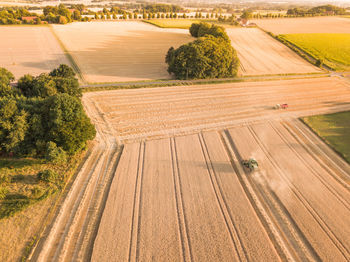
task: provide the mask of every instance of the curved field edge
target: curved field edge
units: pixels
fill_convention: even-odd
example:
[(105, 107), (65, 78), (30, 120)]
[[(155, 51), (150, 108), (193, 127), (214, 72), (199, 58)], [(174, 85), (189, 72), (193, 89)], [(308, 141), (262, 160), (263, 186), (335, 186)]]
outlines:
[(313, 116), (301, 118), (302, 121), (316, 134), (336, 152), (342, 157), (350, 164), (350, 111), (337, 113), (322, 115)]
[(350, 50), (349, 46), (350, 42), (350, 34), (319, 33), (314, 33), (312, 34), (283, 34), (278, 36), (278, 38), (291, 44), (295, 46), (316, 60), (319, 60), (323, 62), (323, 64), (332, 69), (338, 71), (342, 71), (350, 69)]

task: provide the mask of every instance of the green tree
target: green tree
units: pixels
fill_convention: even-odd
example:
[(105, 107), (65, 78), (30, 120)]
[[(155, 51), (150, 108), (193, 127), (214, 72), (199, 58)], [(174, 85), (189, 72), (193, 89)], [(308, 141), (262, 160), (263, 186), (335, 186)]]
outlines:
[(0, 98), (0, 150), (7, 153), (14, 152), (18, 149), (17, 148), (21, 141), (23, 141), (28, 128), (27, 119), (27, 113), (23, 110), (18, 110), (17, 103), (14, 98), (9, 98), (3, 97), (5, 98)]
[(14, 90), (10, 84), (15, 78), (14, 78), (13, 74), (4, 68), (0, 68), (0, 97), (12, 95), (14, 94)]
[(47, 134), (47, 141), (55, 142), (57, 146), (62, 147), (67, 153), (72, 154), (84, 148), (87, 141), (94, 138), (96, 133), (94, 126), (91, 124), (90, 120), (87, 116), (79, 99), (68, 95), (69, 94), (57, 94), (45, 99), (45, 111), (48, 114), (44, 116), (44, 122), (46, 126)]
[(211, 78), (232, 77), (236, 75), (237, 73), (239, 62), (236, 52), (231, 45), (231, 42), (224, 29), (224, 28), (214, 25), (211, 26), (206, 23), (201, 23), (199, 24), (192, 24), (190, 28), (191, 35), (199, 38), (191, 43), (185, 44), (176, 49), (171, 47), (168, 52), (165, 59), (168, 66), (168, 72), (174, 74), (177, 79), (192, 79)]
[(52, 70), (49, 74), (50, 76), (59, 77), (64, 77), (66, 78), (75, 77), (76, 74), (72, 68), (65, 64), (61, 64), (58, 68)]

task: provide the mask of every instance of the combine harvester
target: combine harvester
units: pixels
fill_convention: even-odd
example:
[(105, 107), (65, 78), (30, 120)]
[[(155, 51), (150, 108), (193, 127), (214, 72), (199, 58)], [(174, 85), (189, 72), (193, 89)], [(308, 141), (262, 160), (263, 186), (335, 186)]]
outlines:
[(248, 159), (250, 160), (242, 160), (242, 165), (251, 172), (256, 171), (258, 168), (258, 162), (253, 158)]

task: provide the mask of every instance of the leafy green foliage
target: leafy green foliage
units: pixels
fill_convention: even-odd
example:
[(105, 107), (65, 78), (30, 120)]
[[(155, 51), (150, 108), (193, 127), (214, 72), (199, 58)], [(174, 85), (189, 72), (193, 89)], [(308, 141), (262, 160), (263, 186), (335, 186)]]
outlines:
[(86, 146), (86, 141), (94, 138), (96, 133), (95, 129), (90, 120), (86, 115), (80, 100), (67, 94), (57, 94), (56, 96), (48, 97), (45, 101), (45, 111), (49, 113), (45, 117), (45, 123), (47, 130), (47, 140), (55, 142), (60, 147), (61, 147), (70, 154), (73, 154)]
[(66, 93), (72, 96), (81, 97), (82, 93), (79, 87), (79, 83), (75, 76), (73, 69), (66, 65), (61, 65), (48, 74), (44, 73), (36, 77), (30, 75), (26, 75), (19, 79), (17, 87), (27, 97), (41, 97), (43, 98), (54, 95), (57, 93)]
[(0, 66), (0, 97), (14, 95), (15, 91), (11, 85), (9, 84), (15, 79), (13, 75), (13, 74), (4, 68), (1, 68)]
[(0, 151), (7, 153), (16, 151), (17, 147), (19, 146), (20, 142), (24, 140), (25, 135), (28, 128), (28, 125), (26, 120), (28, 114), (23, 110), (18, 109), (16, 100), (13, 98), (9, 98), (5, 97), (0, 99)]
[(222, 27), (205, 23), (192, 24), (190, 31), (192, 35), (199, 38), (193, 42), (180, 46), (178, 49), (170, 48), (166, 56), (166, 62), (168, 65), (168, 73), (174, 73), (177, 79), (195, 79), (231, 77), (236, 75), (237, 73), (239, 62), (236, 52), (231, 45), (231, 43), (225, 31)]
[(52, 170), (48, 169), (49, 170), (45, 170), (38, 173), (37, 176), (38, 180), (48, 183), (55, 183), (58, 178), (58, 174)]
[(47, 143), (45, 158), (46, 160), (50, 162), (59, 164), (60, 163), (65, 163), (67, 160), (67, 155), (65, 151), (60, 147), (56, 147), (58, 146), (53, 142), (51, 141)]
[[(0, 153), (12, 154), (30, 156), (45, 156), (49, 161), (56, 162), (65, 162), (67, 153), (72, 155), (86, 147), (87, 140), (93, 139), (95, 135), (95, 130), (89, 119), (84, 112), (80, 98), (82, 94), (74, 72), (71, 68), (63, 64), (49, 74), (42, 74), (36, 77), (27, 74), (18, 81), (18, 90), (25, 96), (20, 96), (12, 97), (8, 96), (0, 98)], [(11, 77), (8, 72), (2, 71), (9, 77), (4, 77), (4, 82), (8, 82)]]
[(59, 67), (53, 70), (49, 73), (50, 76), (55, 77), (72, 78), (74, 78), (76, 75), (73, 69), (67, 65), (65, 64), (61, 64)]

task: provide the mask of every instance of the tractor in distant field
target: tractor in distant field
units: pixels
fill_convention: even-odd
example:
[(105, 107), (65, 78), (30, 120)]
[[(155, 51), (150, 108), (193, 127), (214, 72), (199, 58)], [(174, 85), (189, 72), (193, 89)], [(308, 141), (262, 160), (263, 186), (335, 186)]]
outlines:
[(274, 109), (287, 109), (288, 108), (288, 104), (284, 103), (285, 104), (276, 104), (274, 107)]
[(246, 168), (251, 172), (254, 171), (258, 169), (258, 162), (253, 158), (248, 159), (250, 160), (244, 160), (242, 161), (242, 165)]

